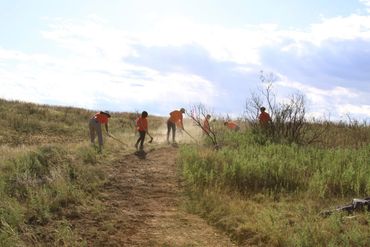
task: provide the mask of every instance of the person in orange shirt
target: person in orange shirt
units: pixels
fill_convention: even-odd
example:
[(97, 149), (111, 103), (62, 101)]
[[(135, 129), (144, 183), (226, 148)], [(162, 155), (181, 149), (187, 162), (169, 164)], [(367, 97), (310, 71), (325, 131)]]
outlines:
[(178, 123), (181, 129), (184, 130), (183, 121), (183, 114), (185, 113), (185, 109), (183, 108), (179, 109), (181, 110), (175, 110), (171, 112), (170, 113), (170, 117), (167, 121), (167, 142), (170, 143), (169, 140), (169, 138), (171, 130), (172, 130), (172, 139), (173, 143), (176, 143), (175, 139), (176, 133), (176, 124)]
[(270, 122), (271, 124), (271, 120), (272, 121), (270, 116), (266, 111), (265, 113), (266, 108), (265, 107), (261, 107), (260, 110), (261, 112), (259, 116), (259, 122), (262, 127), (267, 127)]
[(211, 115), (207, 114), (204, 120), (202, 128), (203, 130), (203, 134), (207, 134), (206, 135), (210, 133), (210, 126), (209, 121), (211, 117)]
[(140, 142), (140, 150), (143, 150), (143, 145), (146, 135), (146, 134), (148, 131), (148, 120), (147, 122), (148, 113), (145, 111), (143, 111), (141, 115), (136, 121), (136, 126), (139, 133), (139, 137), (135, 145), (135, 146), (138, 151), (138, 146)]
[(97, 113), (89, 120), (89, 126), (91, 143), (95, 145), (95, 137), (97, 133), (98, 139), (99, 147), (99, 151), (100, 153), (103, 145), (103, 140), (102, 133), (101, 124), (104, 124), (105, 126), (106, 132), (109, 136), (108, 123), (108, 119), (112, 116), (106, 111), (101, 111)]
[(235, 123), (231, 121), (225, 121), (224, 124), (228, 129), (235, 131), (239, 131), (240, 127)]

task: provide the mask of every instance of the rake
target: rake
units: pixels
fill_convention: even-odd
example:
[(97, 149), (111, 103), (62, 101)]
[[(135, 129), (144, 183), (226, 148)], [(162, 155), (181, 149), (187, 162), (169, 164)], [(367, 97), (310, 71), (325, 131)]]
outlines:
[(148, 142), (148, 143), (152, 143), (153, 142), (153, 138), (149, 133), (148, 131), (147, 133), (150, 138), (151, 138)]
[(127, 144), (123, 142), (114, 136), (112, 134), (108, 133), (108, 136), (112, 138), (114, 140), (126, 146), (127, 146)]
[(190, 132), (189, 134), (184, 128), (183, 131), (196, 142), (198, 141), (191, 135), (190, 136)]

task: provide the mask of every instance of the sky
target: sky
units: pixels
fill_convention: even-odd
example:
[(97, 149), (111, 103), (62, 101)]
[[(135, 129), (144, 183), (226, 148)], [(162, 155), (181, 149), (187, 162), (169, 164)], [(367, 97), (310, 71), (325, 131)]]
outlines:
[(0, 98), (45, 104), (80, 107), (95, 110), (104, 110), (124, 112), (147, 110), (149, 114), (167, 116), (170, 111), (183, 107), (187, 109), (200, 104), (216, 114), (236, 117), (244, 115), (246, 101), (254, 94), (264, 88), (259, 73), (274, 74), (273, 89), (279, 102), (283, 102), (298, 92), (305, 96), (308, 117), (338, 120), (356, 119), (370, 122), (370, 0), (258, 0), (77, 0), (0, 0)]

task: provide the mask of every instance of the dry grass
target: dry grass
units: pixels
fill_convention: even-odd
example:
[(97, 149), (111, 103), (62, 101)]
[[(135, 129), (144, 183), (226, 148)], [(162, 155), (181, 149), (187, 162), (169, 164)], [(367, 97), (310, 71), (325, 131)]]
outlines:
[[(101, 212), (101, 204), (96, 196), (98, 191), (106, 179), (105, 171), (98, 165), (102, 162), (108, 163), (115, 159), (116, 154), (134, 151), (133, 145), (136, 140), (134, 125), (135, 114), (114, 112), (110, 122), (110, 131), (126, 145), (104, 136), (105, 143), (103, 153), (99, 155), (89, 142), (88, 131), (88, 120), (96, 112), (83, 109), (32, 104), (24, 102), (0, 100), (0, 194), (2, 198), (0, 205), (0, 246), (86, 246), (78, 232), (74, 232), (68, 220), (69, 216), (79, 217), (86, 213)], [(163, 124), (163, 118), (150, 116), (150, 127), (155, 128)]]

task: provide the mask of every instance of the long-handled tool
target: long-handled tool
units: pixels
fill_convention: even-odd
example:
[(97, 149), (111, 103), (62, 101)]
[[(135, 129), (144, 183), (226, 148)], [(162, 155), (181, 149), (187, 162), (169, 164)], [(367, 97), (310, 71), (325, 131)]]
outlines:
[(150, 138), (151, 138), (148, 142), (148, 143), (152, 143), (153, 142), (153, 138), (149, 133), (148, 131), (147, 133)]
[(108, 136), (112, 138), (114, 140), (126, 146), (127, 146), (127, 144), (123, 142), (114, 136), (112, 134), (108, 133)]
[(191, 135), (190, 136), (190, 132), (189, 134), (185, 129), (182, 129), (184, 132), (196, 142), (198, 141)]

